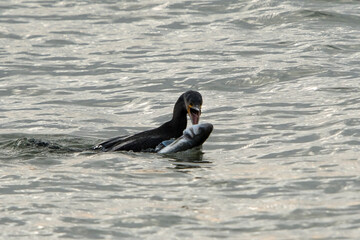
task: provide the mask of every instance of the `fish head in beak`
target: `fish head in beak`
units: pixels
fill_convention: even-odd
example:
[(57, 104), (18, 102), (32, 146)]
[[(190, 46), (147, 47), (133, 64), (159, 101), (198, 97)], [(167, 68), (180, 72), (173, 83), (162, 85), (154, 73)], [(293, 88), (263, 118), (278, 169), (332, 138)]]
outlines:
[(199, 105), (191, 105), (190, 103), (187, 107), (187, 111), (191, 121), (193, 125), (195, 125), (199, 123), (199, 121), (201, 113), (201, 106)]

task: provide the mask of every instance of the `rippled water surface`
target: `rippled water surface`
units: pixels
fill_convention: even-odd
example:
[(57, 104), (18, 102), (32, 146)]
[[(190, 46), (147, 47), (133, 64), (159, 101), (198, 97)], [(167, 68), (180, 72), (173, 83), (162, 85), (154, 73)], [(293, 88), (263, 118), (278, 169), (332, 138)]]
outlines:
[[(2, 239), (52, 239), (56, 238), (87, 239), (356, 239), (360, 236), (360, 85), (360, 1), (343, 0), (299, 1), (295, 0), (197, 1), (110, 1), (11, 0), (0, 2), (0, 234)], [(201, 121), (213, 123), (214, 131), (201, 150), (168, 156), (146, 153), (95, 153), (89, 148), (107, 138), (133, 133), (158, 126), (171, 118), (173, 105), (181, 93), (189, 89), (199, 90), (204, 100)]]

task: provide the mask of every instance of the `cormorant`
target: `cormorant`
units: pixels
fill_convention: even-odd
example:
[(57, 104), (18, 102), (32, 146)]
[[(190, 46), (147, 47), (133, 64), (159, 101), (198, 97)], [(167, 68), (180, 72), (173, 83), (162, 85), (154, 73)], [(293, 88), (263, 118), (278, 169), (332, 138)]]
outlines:
[(200, 93), (196, 91), (189, 90), (180, 96), (174, 106), (172, 119), (157, 128), (138, 133), (130, 136), (123, 136), (110, 139), (94, 147), (94, 149), (100, 149), (104, 151), (132, 151), (136, 152), (145, 151), (154, 151), (157, 145), (163, 142), (163, 141), (182, 136), (183, 132), (186, 128), (187, 124), (187, 114), (189, 115), (193, 125), (198, 124), (201, 113), (202, 97)]

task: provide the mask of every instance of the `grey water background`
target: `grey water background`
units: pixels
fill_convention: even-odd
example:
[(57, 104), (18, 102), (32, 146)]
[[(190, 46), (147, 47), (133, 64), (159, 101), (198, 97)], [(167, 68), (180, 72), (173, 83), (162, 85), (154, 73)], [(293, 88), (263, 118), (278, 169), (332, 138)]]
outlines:
[[(359, 175), (360, 135), (360, 60), (360, 2), (348, 0), (306, 0), (182, 1), (114, 1), (2, 0), (0, 4), (0, 235), (2, 239), (251, 239), (358, 239), (360, 235), (360, 179)], [(204, 100), (201, 122), (211, 122), (214, 126), (213, 133), (200, 151), (167, 156), (145, 153), (96, 153), (86, 149), (106, 138), (133, 133), (158, 126), (171, 118), (173, 105), (181, 93), (189, 89), (200, 90)]]

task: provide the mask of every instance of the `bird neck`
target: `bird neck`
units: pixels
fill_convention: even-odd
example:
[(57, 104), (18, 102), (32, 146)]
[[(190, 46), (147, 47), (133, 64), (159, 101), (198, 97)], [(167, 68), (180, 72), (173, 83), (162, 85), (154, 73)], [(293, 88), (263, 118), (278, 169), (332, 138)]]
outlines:
[(173, 116), (171, 120), (165, 123), (159, 127), (160, 131), (167, 135), (168, 139), (173, 138), (177, 138), (181, 136), (187, 125), (187, 111), (186, 109), (183, 95), (181, 95), (175, 104), (173, 112)]
[(187, 118), (187, 112), (185, 108), (183, 103), (182, 102), (181, 106), (177, 105), (175, 105), (172, 119), (172, 122), (176, 124), (174, 125), (184, 124), (184, 128), (186, 128)]
[(181, 95), (175, 104), (173, 111), (173, 116), (171, 120), (171, 121), (168, 122), (173, 131), (177, 133), (176, 135), (177, 135), (181, 136), (184, 129), (186, 128), (187, 124), (187, 111), (185, 106), (184, 97), (185, 96)]

